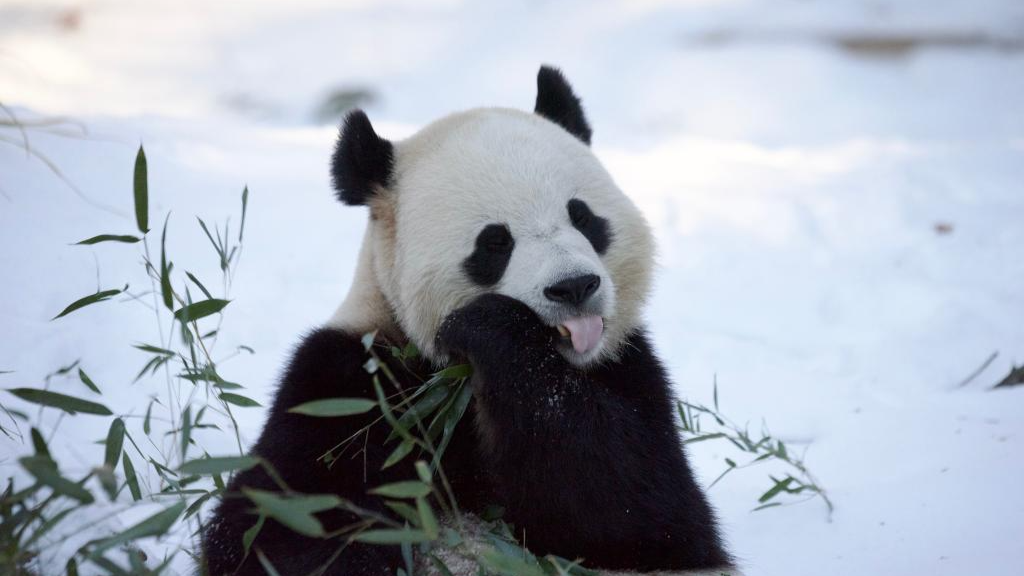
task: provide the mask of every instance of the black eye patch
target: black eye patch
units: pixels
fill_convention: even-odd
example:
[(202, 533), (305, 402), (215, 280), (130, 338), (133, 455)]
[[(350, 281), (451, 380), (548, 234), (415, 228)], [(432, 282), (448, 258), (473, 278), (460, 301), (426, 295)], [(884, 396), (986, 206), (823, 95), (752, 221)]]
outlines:
[(473, 253), (463, 261), (463, 269), (472, 281), (479, 285), (488, 286), (495, 284), (500, 280), (508, 265), (515, 243), (509, 230), (504, 224), (489, 224), (477, 236)]
[(577, 199), (573, 199), (568, 202), (567, 207), (570, 219), (574, 227), (583, 234), (591, 244), (597, 253), (603, 255), (610, 245), (612, 237), (608, 221), (604, 218), (595, 215), (584, 201)]

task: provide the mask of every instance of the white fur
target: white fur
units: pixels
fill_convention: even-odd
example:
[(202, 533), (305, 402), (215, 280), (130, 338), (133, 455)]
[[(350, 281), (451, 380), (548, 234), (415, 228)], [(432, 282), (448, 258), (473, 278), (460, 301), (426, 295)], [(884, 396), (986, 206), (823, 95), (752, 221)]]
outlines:
[[(622, 193), (589, 148), (555, 124), (539, 116), (515, 110), (488, 108), (455, 114), (436, 121), (408, 139), (395, 143), (395, 172), (391, 189), (382, 189), (370, 203), (371, 215), (353, 287), (328, 325), (355, 331), (379, 330), (396, 338), (409, 337), (427, 357), (441, 363), (447, 360), (435, 350), (434, 337), (442, 319), (483, 292), (499, 292), (523, 301), (553, 327), (565, 319), (565, 312), (543, 296), (543, 289), (561, 279), (590, 272), (601, 277), (601, 286), (591, 300), (592, 311), (606, 319), (602, 345), (584, 357), (567, 348), (562, 351), (573, 362), (582, 365), (616, 356), (626, 336), (638, 327), (640, 311), (649, 291), (654, 248), (650, 229), (635, 205)], [(476, 236), (483, 227), (496, 222), (508, 225), (516, 243), (508, 268), (498, 285), (484, 289), (468, 280), (461, 264), (472, 253)], [(585, 201), (596, 215), (609, 220), (613, 239), (607, 253), (600, 257), (570, 222), (566, 205), (572, 197)]]

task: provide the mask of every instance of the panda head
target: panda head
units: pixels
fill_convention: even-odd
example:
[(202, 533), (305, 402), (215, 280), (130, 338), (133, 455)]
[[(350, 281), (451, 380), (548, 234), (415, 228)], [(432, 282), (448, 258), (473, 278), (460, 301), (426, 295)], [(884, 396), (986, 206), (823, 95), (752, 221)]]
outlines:
[(641, 308), (649, 289), (654, 247), (649, 227), (636, 206), (623, 194), (589, 148), (591, 132), (578, 99), (558, 69), (542, 67), (537, 78), (538, 92), (534, 113), (498, 108), (473, 109), (437, 120), (406, 140), (392, 143), (378, 136), (363, 111), (352, 111), (344, 122), (333, 158), (332, 174), (339, 199), (345, 204), (369, 206), (370, 218), (353, 287), (330, 325), (354, 331), (379, 330), (394, 337), (410, 339), (427, 357), (440, 363), (448, 360), (435, 349), (434, 337), (445, 316), (483, 293), (499, 293), (523, 301), (560, 335), (559, 351), (578, 367), (615, 357), (628, 335), (639, 327)]

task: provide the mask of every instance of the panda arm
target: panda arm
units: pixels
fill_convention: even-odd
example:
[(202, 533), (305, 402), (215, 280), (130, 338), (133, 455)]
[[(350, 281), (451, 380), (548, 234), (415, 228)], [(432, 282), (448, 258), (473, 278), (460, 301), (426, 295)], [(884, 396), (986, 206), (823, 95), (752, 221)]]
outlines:
[[(358, 336), (322, 328), (308, 335), (296, 350), (283, 379), (263, 430), (253, 449), (254, 454), (269, 462), (290, 488), (296, 492), (336, 494), (366, 508), (383, 512), (380, 502), (367, 496), (367, 489), (397, 479), (406, 479), (414, 473), (399, 466), (380, 472), (381, 466), (391, 448), (383, 447), (387, 430), (382, 426), (372, 426), (365, 442), (359, 437), (330, 468), (319, 458), (342, 441), (353, 436), (379, 414), (374, 410), (365, 415), (334, 418), (319, 418), (290, 413), (289, 409), (306, 402), (333, 397), (358, 397), (375, 399), (371, 378), (362, 367), (367, 356)], [(323, 574), (368, 575), (394, 574), (395, 568), (402, 565), (398, 548), (351, 544), (332, 562), (332, 557), (343, 545), (343, 540), (329, 540), (305, 537), (271, 520), (267, 520), (254, 543), (282, 574), (306, 574), (328, 563), (332, 566)], [(280, 491), (262, 467), (254, 467), (235, 476), (206, 530), (203, 542), (204, 554), (210, 576), (264, 574), (254, 553), (243, 562), (242, 536), (256, 521), (252, 504), (241, 493), (241, 488)], [(338, 509), (318, 515), (326, 531), (338, 529), (358, 520), (353, 514)]]
[(485, 295), (449, 317), (438, 334), (441, 345), (466, 355), (473, 364), (478, 428), (482, 453), (492, 472), (507, 517), (527, 546), (537, 554), (552, 553), (602, 568), (667, 569), (722, 567), (730, 562), (719, 541), (715, 518), (687, 463), (677, 432), (669, 381), (643, 334), (631, 336), (619, 361), (583, 371), (569, 364), (554, 347), (555, 335), (525, 304), (504, 296)]

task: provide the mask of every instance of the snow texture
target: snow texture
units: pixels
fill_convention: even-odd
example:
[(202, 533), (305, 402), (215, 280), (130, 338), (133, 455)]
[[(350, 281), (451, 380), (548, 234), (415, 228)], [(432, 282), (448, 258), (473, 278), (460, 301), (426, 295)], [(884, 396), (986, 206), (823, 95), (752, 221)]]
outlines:
[[(709, 491), (731, 548), (747, 575), (1018, 574), (1023, 561), (1024, 388), (989, 391), (1024, 354), (1024, 4), (1015, 0), (782, 0), (647, 0), (632, 2), (317, 1), (222, 3), (175, 0), (82, 2), (0, 2), (0, 101), (23, 120), (64, 115), (88, 127), (86, 139), (29, 133), (31, 149), (53, 160), (77, 192), (17, 146), (22, 134), (0, 126), (0, 371), (0, 387), (39, 386), (47, 373), (77, 358), (104, 391), (103, 399), (136, 428), (150, 396), (164, 391), (159, 380), (130, 383), (147, 357), (126, 344), (158, 341), (151, 310), (131, 302), (107, 302), (52, 322), (48, 319), (80, 295), (130, 282), (138, 292), (149, 288), (128, 246), (67, 246), (97, 233), (131, 233), (131, 166), (140, 140), (148, 153), (152, 216), (171, 211), (167, 245), (179, 269), (216, 279), (217, 263), (192, 214), (214, 221), (235, 213), (243, 184), (251, 189), (245, 253), (233, 285), (221, 356), (246, 343), (257, 351), (222, 364), (222, 372), (266, 406), (284, 359), (302, 332), (328, 319), (350, 284), (366, 213), (338, 205), (329, 189), (328, 160), (336, 130), (317, 110), (335, 89), (361, 99), (382, 136), (400, 138), (449, 111), (482, 105), (531, 107), (537, 66), (545, 61), (562, 67), (582, 98), (594, 129), (594, 150), (656, 228), (660, 252), (655, 293), (647, 314), (655, 343), (675, 378), (679, 395), (708, 404), (716, 375), (723, 412), (757, 429), (764, 418), (775, 434), (799, 450), (837, 505), (830, 522), (820, 501), (750, 512), (770, 482), (758, 467), (733, 473)], [(83, 416), (63, 420), (59, 437), (79, 440), (55, 448), (68, 472), (83, 472), (101, 460), (108, 419)], [(704, 441), (689, 450), (702, 480), (708, 484), (736, 454), (727, 445)], [(27, 443), (0, 437), (0, 465), (12, 476)], [(229, 437), (200, 429), (196, 440), (211, 454), (231, 454)], [(262, 409), (238, 410), (243, 440), (254, 440), (262, 424)], [(156, 508), (113, 508), (114, 525), (130, 525)], [(80, 382), (57, 380), (54, 389), (85, 396)], [(969, 382), (962, 384), (995, 351), (999, 355)], [(189, 559), (179, 552), (175, 568), (185, 574)], [(144, 547), (159, 558), (162, 544), (151, 541)], [(26, 409), (6, 393), (4, 405)]]

